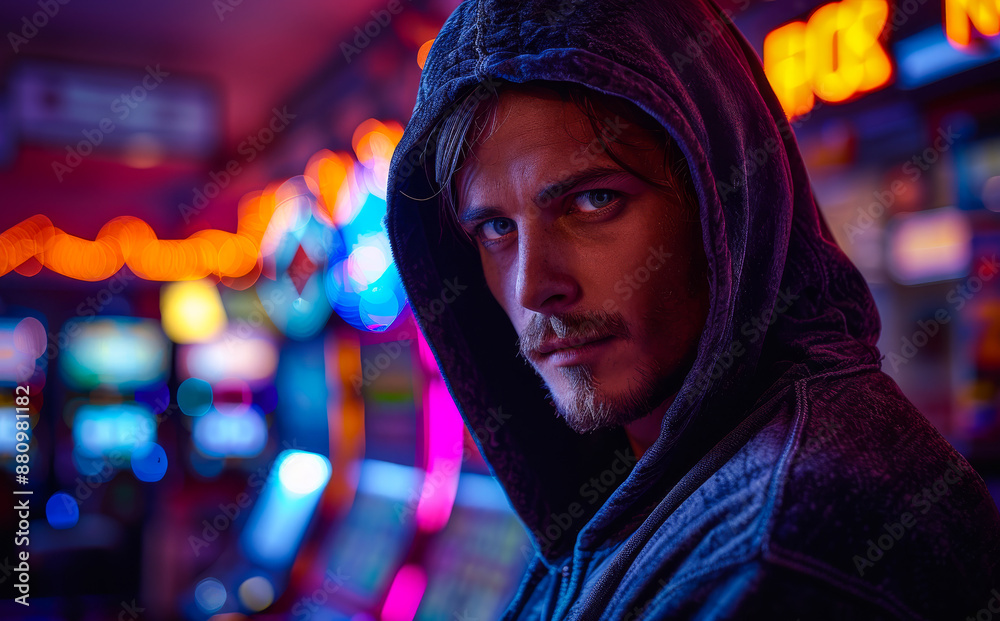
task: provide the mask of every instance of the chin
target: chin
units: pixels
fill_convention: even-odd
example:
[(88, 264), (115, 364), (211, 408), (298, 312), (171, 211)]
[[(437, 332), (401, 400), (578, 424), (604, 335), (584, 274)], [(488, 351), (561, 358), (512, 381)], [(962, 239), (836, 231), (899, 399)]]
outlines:
[(645, 416), (647, 412), (635, 410), (625, 412), (611, 408), (606, 402), (597, 402), (592, 406), (587, 406), (580, 408), (575, 406), (563, 407), (559, 406), (557, 401), (557, 413), (571, 429), (580, 434), (589, 433), (597, 430), (622, 427)]
[(610, 390), (603, 388), (600, 381), (596, 381), (586, 367), (567, 367), (558, 390), (550, 390), (549, 397), (555, 404), (557, 413), (571, 429), (581, 434), (603, 429), (623, 426), (649, 414), (663, 399), (659, 399), (654, 384), (650, 382), (648, 377), (638, 374), (623, 386)]

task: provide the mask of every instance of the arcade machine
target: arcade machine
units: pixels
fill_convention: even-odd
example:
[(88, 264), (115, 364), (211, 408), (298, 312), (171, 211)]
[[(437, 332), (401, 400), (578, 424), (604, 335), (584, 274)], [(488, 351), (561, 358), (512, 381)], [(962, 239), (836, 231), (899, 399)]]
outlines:
[[(68, 321), (49, 343), (59, 371), (56, 385), (46, 392), (53, 404), (36, 438), (40, 450), (31, 459), (36, 514), (31, 523), (30, 551), (37, 598), (32, 600), (33, 610), (68, 618), (86, 618), (98, 610), (117, 608), (121, 592), (139, 594), (139, 584), (134, 569), (142, 560), (141, 540), (147, 507), (167, 469), (166, 451), (172, 444), (159, 436), (158, 417), (167, 404), (155, 395), (162, 394), (169, 371), (170, 348), (156, 320), (113, 315), (81, 316)], [(101, 573), (87, 569), (101, 566)]]
[(935, 426), (989, 480), (1000, 474), (997, 386), (997, 296), (1000, 289), (991, 264), (1000, 237), (1000, 118), (996, 114), (1000, 101), (996, 78), (1000, 61), (1000, 39), (996, 9), (958, 1), (908, 2), (869, 0), (862, 2), (815, 2), (732, 6), (733, 19), (763, 59), (765, 71), (786, 113), (808, 167), (818, 202), (837, 241), (866, 277), (882, 316), (882, 367)]
[(488, 472), (460, 417), (409, 311), (397, 327), (361, 346), (364, 373), (361, 388), (365, 404), (365, 450), (353, 503), (343, 520), (333, 526), (323, 542), (311, 580), (304, 581), (288, 605), (288, 614), (320, 620), (371, 619), (389, 620), (448, 619), (463, 611), (481, 618), (497, 618), (513, 594), (527, 565), (529, 544), (524, 528), (507, 503), (505, 495)]
[[(257, 286), (258, 298), (274, 302), (268, 316), (286, 337), (276, 378), (281, 436), (309, 440), (329, 433), (329, 458), (346, 488), (331, 502), (329, 486), (320, 505), (339, 508), (323, 512), (305, 539), (284, 591), (258, 618), (377, 619), (450, 618), (447, 601), (461, 601), (468, 610), (495, 615), (510, 598), (526, 566), (524, 530), (482, 462), (405, 303), (382, 225), (386, 164), (402, 128), (369, 121), (355, 132), (356, 164), (328, 151), (320, 152), (307, 165), (307, 176), (290, 178), (263, 198), (278, 203), (272, 222), (283, 232), (265, 234), (262, 251), (274, 257)], [(322, 326), (331, 309), (336, 313), (325, 329), (327, 398), (309, 397), (324, 375), (315, 326)], [(216, 612), (247, 611), (227, 604)], [(352, 428), (355, 441), (344, 442)], [(222, 594), (214, 582), (209, 592)], [(314, 424), (322, 419), (331, 429)]]

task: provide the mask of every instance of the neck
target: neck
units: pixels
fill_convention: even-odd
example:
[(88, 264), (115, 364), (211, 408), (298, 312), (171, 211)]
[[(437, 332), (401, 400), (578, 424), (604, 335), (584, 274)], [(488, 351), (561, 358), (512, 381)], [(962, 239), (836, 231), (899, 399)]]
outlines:
[(673, 401), (676, 393), (664, 401), (649, 414), (625, 425), (625, 430), (632, 449), (637, 459), (641, 458), (646, 451), (659, 437), (663, 418)]

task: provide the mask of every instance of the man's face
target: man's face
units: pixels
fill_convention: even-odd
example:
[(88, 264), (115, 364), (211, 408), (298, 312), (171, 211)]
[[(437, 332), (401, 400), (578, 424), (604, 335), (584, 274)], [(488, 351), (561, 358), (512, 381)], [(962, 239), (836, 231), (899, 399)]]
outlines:
[[(708, 308), (708, 287), (696, 205), (684, 209), (673, 196), (618, 167), (599, 141), (587, 117), (573, 104), (541, 91), (504, 91), (498, 102), (495, 132), (477, 142), (455, 178), (459, 219), (464, 229), (477, 240), (485, 281), (517, 331), (519, 351), (544, 381), (560, 415), (577, 432), (629, 423), (650, 413), (677, 392), (694, 356)], [(662, 146), (638, 125), (610, 115), (601, 130), (617, 157), (648, 179), (667, 180)], [(591, 343), (571, 348), (573, 340)], [(553, 345), (562, 348), (546, 352)]]

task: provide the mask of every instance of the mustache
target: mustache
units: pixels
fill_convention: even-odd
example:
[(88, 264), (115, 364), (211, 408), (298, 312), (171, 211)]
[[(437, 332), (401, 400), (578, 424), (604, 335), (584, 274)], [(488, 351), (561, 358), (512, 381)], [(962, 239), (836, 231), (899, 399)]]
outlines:
[(544, 341), (557, 338), (574, 338), (593, 339), (614, 336), (628, 338), (632, 335), (622, 314), (600, 310), (587, 312), (564, 313), (549, 315), (535, 314), (517, 340), (517, 350), (525, 359), (530, 360)]

